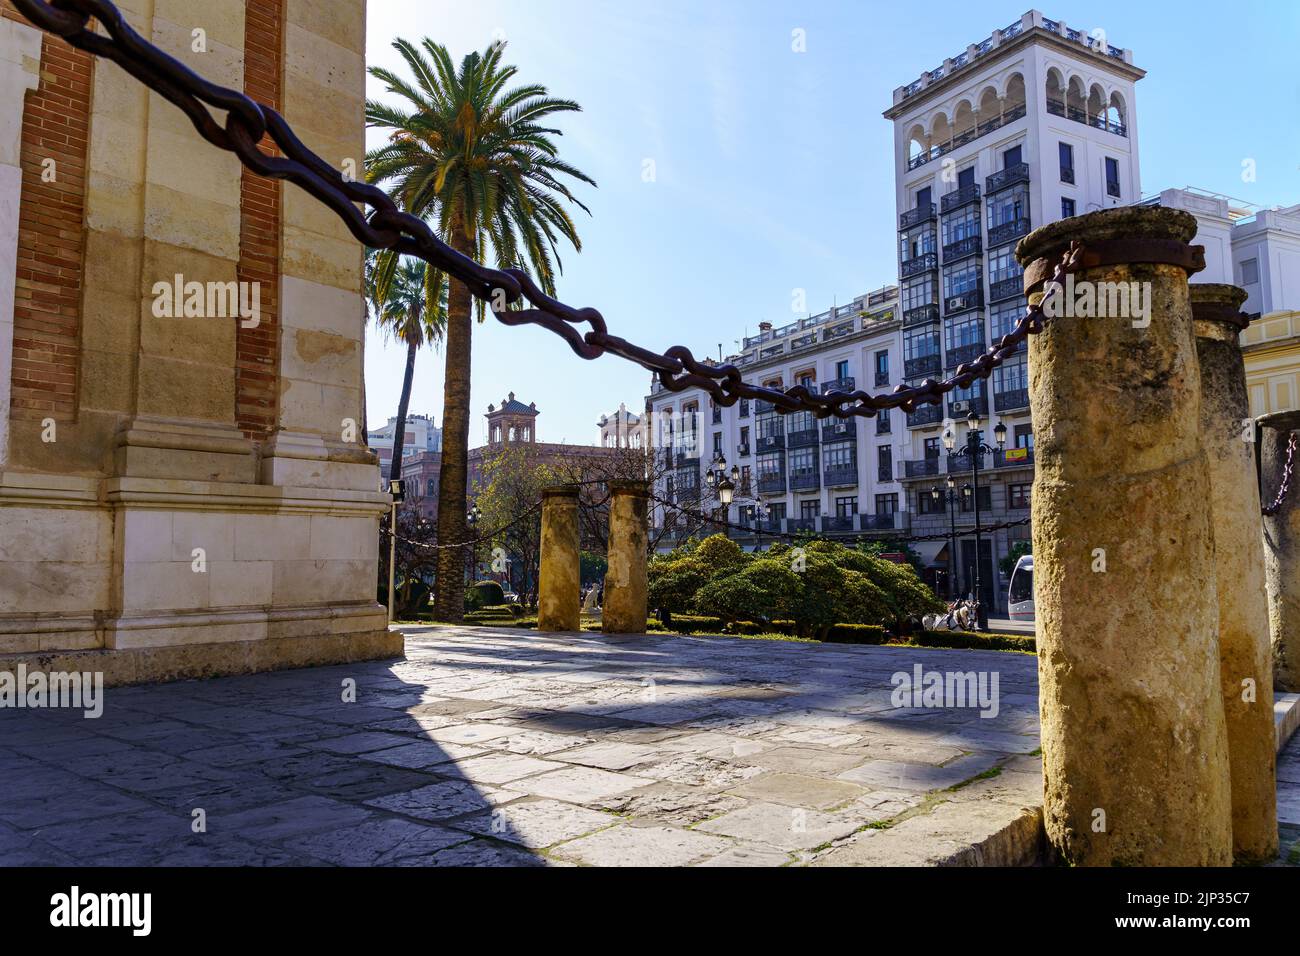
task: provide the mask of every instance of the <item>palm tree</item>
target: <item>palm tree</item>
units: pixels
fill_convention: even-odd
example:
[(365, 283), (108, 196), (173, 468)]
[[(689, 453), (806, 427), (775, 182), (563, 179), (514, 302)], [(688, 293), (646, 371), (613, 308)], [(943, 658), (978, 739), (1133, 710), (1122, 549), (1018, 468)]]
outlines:
[[(369, 100), (366, 107), (368, 126), (390, 130), (389, 142), (366, 156), (367, 180), (385, 184), (402, 207), (428, 221), (444, 241), (463, 254), (482, 261), (489, 245), (499, 267), (526, 269), (545, 293), (554, 295), (554, 277), (562, 268), (555, 244), (563, 237), (579, 252), (582, 246), (564, 203), (585, 207), (561, 180), (566, 177), (595, 185), (592, 179), (560, 159), (552, 138), (560, 132), (541, 124), (551, 114), (581, 110), (577, 103), (550, 97), (541, 85), (509, 86), (517, 68), (501, 63), (505, 43), (493, 43), (485, 52), (466, 55), (457, 70), (446, 48), (426, 37), (419, 49), (404, 39), (393, 43), (414, 78), (410, 81), (377, 66), (369, 71), (403, 102), (401, 108)], [(449, 285), (438, 529), (439, 542), (466, 542), (466, 507), (472, 324), (475, 307), (469, 288), (432, 268), (429, 284), (437, 290)], [(459, 622), (463, 612), (463, 556), (447, 547), (439, 552), (434, 609), (436, 619)], [(480, 301), (478, 318), (486, 316)]]
[[(420, 347), (442, 338), (445, 327), (445, 298), (440, 300), (430, 295), (429, 269), (423, 260), (404, 259), (398, 262), (398, 257), (388, 253), (380, 253), (368, 264), (366, 286), (375, 314), (376, 323), (383, 332), (406, 344), (407, 352), (402, 390), (400, 395), (388, 479), (400, 479), (404, 446), (405, 428), (417, 352)], [(374, 278), (382, 273), (389, 275), (389, 281), (381, 285)]]

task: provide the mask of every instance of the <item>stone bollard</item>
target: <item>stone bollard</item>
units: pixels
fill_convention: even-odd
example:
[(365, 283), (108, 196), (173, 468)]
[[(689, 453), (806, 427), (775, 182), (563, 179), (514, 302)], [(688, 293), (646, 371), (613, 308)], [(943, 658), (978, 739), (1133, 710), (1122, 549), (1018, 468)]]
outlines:
[(611, 495), (609, 517), (608, 572), (605, 578), (602, 630), (606, 633), (645, 633), (647, 624), (648, 485), (642, 481), (610, 481)]
[(1254, 423), (1251, 418), (1239, 335), (1250, 320), (1239, 311), (1247, 292), (1232, 285), (1192, 283), (1189, 289), (1201, 383), (1200, 417), (1202, 442), (1209, 469), (1209, 495), (1217, 577), (1221, 688), (1229, 753), (1234, 859), (1239, 864), (1271, 861), (1278, 853), (1272, 672), (1260, 502), (1254, 455)]
[(542, 631), (580, 631), (580, 569), (578, 513), (578, 486), (562, 485), (544, 488), (540, 550), (539, 593), (537, 630)]
[(1187, 246), (1198, 225), (1189, 213), (1157, 207), (1129, 207), (1104, 210), (1041, 227), (1020, 241), (1016, 251), (1031, 301), (1042, 299), (1042, 284), (1073, 240), (1084, 244), (1084, 257), (1065, 292), (1053, 294), (1053, 315), (1029, 344), (1029, 386), (1037, 465), (1032, 500), (1045, 826), (1051, 846), (1067, 863), (1078, 865), (1229, 865), (1232, 860), (1231, 807), (1227, 745), (1220, 684), (1213, 540), (1206, 506), (1209, 475), (1199, 433), (1200, 386), (1189, 303), (1188, 275), (1204, 265), (1201, 250)]
[[(1276, 514), (1264, 517), (1265, 578), (1269, 612), (1269, 627), (1272, 650), (1274, 690), (1285, 693), (1300, 693), (1300, 487), (1300, 476), (1291, 480), (1288, 492), (1278, 505)], [(1300, 411), (1285, 411), (1264, 416), (1257, 420), (1260, 430), (1260, 472), (1263, 477), (1263, 496), (1265, 504), (1273, 504), (1282, 487), (1289, 440), (1293, 431), (1300, 431)], [(1296, 469), (1300, 471), (1300, 452), (1296, 453)]]

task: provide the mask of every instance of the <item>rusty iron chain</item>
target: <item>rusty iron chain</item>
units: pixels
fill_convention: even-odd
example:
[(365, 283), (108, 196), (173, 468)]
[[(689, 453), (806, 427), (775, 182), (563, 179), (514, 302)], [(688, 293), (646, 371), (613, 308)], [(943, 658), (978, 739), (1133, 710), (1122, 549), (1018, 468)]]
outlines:
[(1289, 437), (1281, 481), (1276, 495), (1272, 503), (1262, 509), (1262, 514), (1267, 517), (1274, 516), (1279, 513), (1290, 491), (1293, 478), (1298, 439), (1297, 433), (1293, 431)]
[[(695, 386), (707, 392), (718, 405), (730, 406), (743, 398), (769, 402), (780, 412), (811, 411), (819, 418), (873, 415), (895, 407), (911, 413), (918, 404), (938, 404), (946, 393), (989, 376), (1028, 336), (1043, 329), (1042, 307), (1029, 307), (1013, 329), (979, 357), (959, 366), (950, 378), (897, 386), (892, 393), (875, 395), (860, 390), (814, 394), (800, 384), (784, 390), (745, 383), (737, 366), (699, 361), (685, 346), (674, 346), (659, 354), (610, 333), (600, 312), (593, 308), (574, 308), (544, 294), (523, 270), (492, 270), (457, 251), (439, 239), (424, 220), (402, 211), (384, 189), (348, 178), (302, 143), (280, 113), (236, 91), (209, 82), (135, 32), (111, 0), (12, 0), (31, 22), (78, 48), (112, 61), (183, 111), (206, 142), (235, 154), (243, 165), (262, 176), (293, 182), (332, 210), (361, 244), (419, 258), (463, 282), (475, 297), (488, 303), (497, 319), (508, 326), (536, 324), (562, 337), (579, 357), (590, 360), (611, 353), (655, 373), (664, 387), (674, 393)], [(1077, 242), (1066, 251), (1048, 282), (1060, 284), (1080, 260), (1084, 250)], [(282, 155), (267, 155), (258, 146), (268, 135)], [(217, 122), (209, 107), (226, 113), (224, 127)], [(92, 18), (100, 23), (107, 37), (89, 26)], [(357, 204), (373, 210), (366, 215)]]

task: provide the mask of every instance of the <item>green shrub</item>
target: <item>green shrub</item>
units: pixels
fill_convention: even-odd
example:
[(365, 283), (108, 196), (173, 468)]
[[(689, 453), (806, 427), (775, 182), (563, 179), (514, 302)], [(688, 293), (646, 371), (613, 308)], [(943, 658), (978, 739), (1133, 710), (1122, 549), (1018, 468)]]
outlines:
[(671, 621), (671, 631), (683, 634), (710, 633), (723, 633), (723, 622), (721, 618), (715, 616), (697, 615), (673, 614)]
[(1036, 649), (1035, 635), (1004, 633), (949, 631), (918, 631), (910, 636), (910, 642), (922, 646), (964, 649), (988, 649), (1020, 651), (1033, 653)]
[(838, 623), (831, 627), (824, 639), (829, 642), (842, 643), (879, 645), (884, 643), (888, 636), (888, 631), (882, 625)]

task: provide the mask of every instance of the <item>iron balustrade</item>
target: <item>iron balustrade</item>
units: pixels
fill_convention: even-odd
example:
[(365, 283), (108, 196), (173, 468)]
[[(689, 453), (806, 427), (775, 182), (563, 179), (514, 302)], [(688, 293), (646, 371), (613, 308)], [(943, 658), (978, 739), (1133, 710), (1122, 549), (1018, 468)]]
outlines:
[(982, 238), (978, 235), (972, 235), (943, 246), (943, 260), (945, 265), (982, 253)]
[(1001, 280), (991, 283), (989, 289), (989, 302), (997, 302), (1023, 294), (1023, 276), (1015, 276), (1008, 279)]
[(965, 419), (972, 410), (982, 416), (986, 415), (988, 410), (987, 396), (978, 396), (965, 399), (948, 399), (948, 414), (950, 418), (958, 418)]
[(1023, 162), (1009, 166), (986, 177), (985, 188), (986, 196), (1020, 183), (1028, 183), (1030, 178), (1029, 163)]
[(1067, 184), (1075, 185), (1075, 170), (1071, 167), (1062, 167), (1060, 170), (1060, 182)]
[[(886, 371), (876, 371), (874, 377), (874, 385), (877, 387), (882, 387), (890, 385), (890, 374)], [(935, 318), (937, 319), (937, 308)]]
[(878, 482), (891, 482), (895, 480), (891, 467), (882, 463), (878, 465), (877, 472), (877, 478)]
[(934, 221), (937, 217), (936, 203), (926, 203), (900, 213), (899, 222), (899, 230), (903, 231), (929, 221)]
[(943, 422), (943, 409), (938, 405), (926, 405), (906, 414), (906, 423), (909, 428), (927, 427)]
[(941, 357), (939, 353), (935, 353), (904, 360), (904, 373), (907, 378), (917, 377), (938, 372), (941, 367)]
[(786, 529), (788, 533), (816, 532), (817, 528), (817, 518), (788, 518), (786, 521)]
[(856, 462), (850, 465), (826, 467), (823, 473), (823, 482), (826, 487), (845, 487), (858, 485), (858, 471)]
[(786, 477), (784, 473), (774, 474), (761, 475), (757, 481), (757, 486), (760, 494), (784, 494), (786, 491)]
[(926, 271), (931, 271), (938, 268), (938, 260), (935, 252), (929, 252), (900, 262), (900, 277), (908, 278)]
[(822, 441), (827, 442), (850, 440), (856, 437), (856, 423), (840, 420), (827, 420), (821, 425)]
[(813, 428), (787, 432), (786, 437), (786, 447), (790, 449), (800, 448), (818, 445), (819, 435), (819, 430), (815, 427)]
[(903, 328), (929, 323), (937, 323), (940, 319), (939, 305), (935, 303), (929, 303), (903, 311)]
[(963, 292), (944, 298), (944, 315), (950, 315), (983, 307), (984, 302), (982, 285), (978, 284)]
[(850, 392), (854, 390), (856, 386), (855, 378), (846, 376), (825, 382), (822, 386), (822, 393), (825, 394), (832, 392)]
[(994, 393), (994, 407), (997, 411), (1002, 412), (1029, 407), (1029, 397), (1027, 389), (1011, 389)]
[(834, 516), (824, 516), (822, 519), (822, 530), (826, 533), (835, 533), (852, 532), (854, 529), (854, 516), (850, 515), (838, 515)]
[(1007, 468), (1032, 466), (1034, 462), (1034, 450), (1030, 448), (1014, 448), (995, 451), (993, 460), (994, 468)]
[(820, 489), (820, 475), (816, 470), (807, 472), (793, 473), (790, 476), (790, 485), (791, 491), (811, 491)]
[(901, 462), (903, 478), (911, 478), (937, 476), (940, 472), (940, 459), (936, 457), (928, 457), (918, 460), (905, 460)]
[(1026, 235), (1032, 230), (1029, 219), (1022, 217), (991, 227), (988, 232), (989, 247), (992, 248), (1006, 244)]
[(743, 457), (748, 457), (751, 453), (751, 449), (749, 443), (739, 443), (736, 447), (738, 456)]
[(946, 366), (950, 369), (954, 368), (977, 357), (985, 351), (985, 345), (981, 342), (977, 342), (949, 348), (946, 353)]
[(941, 197), (941, 212), (947, 213), (971, 203), (977, 202), (980, 198), (980, 187), (978, 183), (970, 183), (951, 191)]

